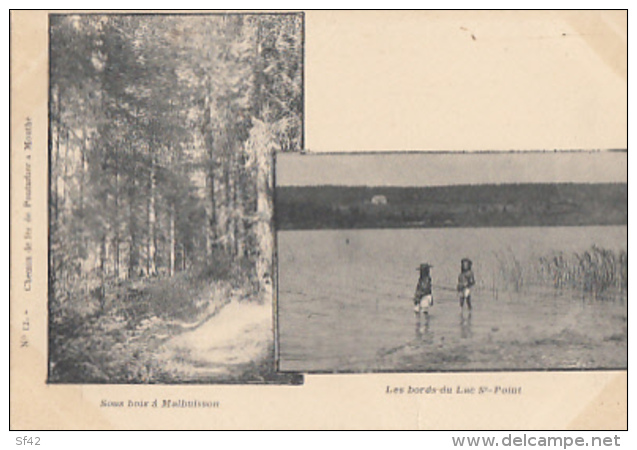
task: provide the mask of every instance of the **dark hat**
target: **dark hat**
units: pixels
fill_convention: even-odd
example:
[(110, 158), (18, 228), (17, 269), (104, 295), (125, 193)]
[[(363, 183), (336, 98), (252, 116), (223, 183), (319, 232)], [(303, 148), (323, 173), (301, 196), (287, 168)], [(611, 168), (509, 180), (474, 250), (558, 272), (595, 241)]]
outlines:
[(415, 270), (423, 270), (428, 268), (432, 268), (434, 266), (428, 263), (423, 263)]

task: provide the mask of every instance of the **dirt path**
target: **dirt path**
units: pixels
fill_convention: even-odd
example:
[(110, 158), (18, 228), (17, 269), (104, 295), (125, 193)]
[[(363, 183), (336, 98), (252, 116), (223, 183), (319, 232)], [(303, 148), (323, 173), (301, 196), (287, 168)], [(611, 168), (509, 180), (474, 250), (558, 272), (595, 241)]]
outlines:
[(261, 305), (244, 301), (233, 300), (207, 321), (193, 330), (178, 335), (164, 343), (159, 351), (159, 357), (166, 362), (166, 367), (175, 374), (177, 378), (186, 381), (201, 381), (241, 376), (241, 370), (251, 364), (256, 364), (269, 356), (268, 351), (272, 342), (272, 309), (270, 304)]

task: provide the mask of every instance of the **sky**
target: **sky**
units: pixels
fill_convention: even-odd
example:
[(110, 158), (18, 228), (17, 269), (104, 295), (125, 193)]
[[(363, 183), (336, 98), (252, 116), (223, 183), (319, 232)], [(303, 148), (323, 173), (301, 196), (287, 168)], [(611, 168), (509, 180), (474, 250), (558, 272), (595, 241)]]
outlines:
[(553, 183), (560, 182), (583, 183), (627, 183), (627, 151), (602, 151), (552, 152), (515, 152), (511, 153), (495, 152), (452, 153), (416, 152), (350, 153), (319, 153), (315, 154), (279, 153), (276, 158), (276, 186), (344, 185), (351, 186), (440, 186), (466, 184), (533, 183)]

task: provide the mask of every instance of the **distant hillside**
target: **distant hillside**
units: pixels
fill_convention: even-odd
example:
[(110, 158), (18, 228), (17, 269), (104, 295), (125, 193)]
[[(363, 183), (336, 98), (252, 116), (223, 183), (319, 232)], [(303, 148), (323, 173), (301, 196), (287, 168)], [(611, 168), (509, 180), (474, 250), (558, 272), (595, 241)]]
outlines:
[(436, 187), (365, 187), (334, 186), (277, 187), (275, 195), (275, 208), (277, 228), (281, 230), (303, 229), (480, 227), (603, 225), (627, 225), (627, 183), (589, 184), (549, 184), (464, 185)]

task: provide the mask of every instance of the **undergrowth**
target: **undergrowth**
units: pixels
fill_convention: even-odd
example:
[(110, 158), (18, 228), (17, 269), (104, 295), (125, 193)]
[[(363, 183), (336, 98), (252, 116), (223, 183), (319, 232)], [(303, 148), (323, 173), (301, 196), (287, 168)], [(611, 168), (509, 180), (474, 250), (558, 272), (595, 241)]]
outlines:
[(173, 335), (182, 331), (175, 323), (191, 323), (218, 309), (232, 297), (251, 298), (254, 294), (254, 274), (248, 261), (234, 261), (223, 255), (218, 255), (199, 268), (177, 273), (172, 277), (157, 277), (137, 280), (109, 281), (99, 296), (78, 284), (67, 283), (64, 290), (53, 290), (50, 303), (49, 336), (49, 381), (63, 383), (145, 383), (166, 382), (171, 376), (153, 355), (156, 348)]

